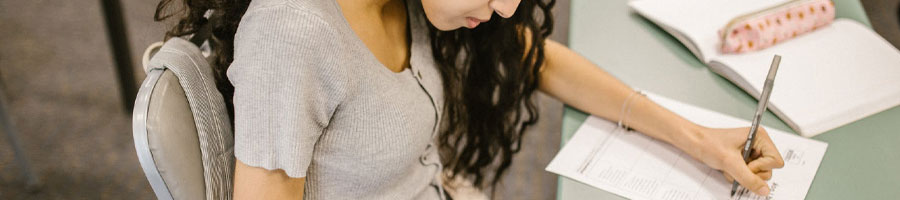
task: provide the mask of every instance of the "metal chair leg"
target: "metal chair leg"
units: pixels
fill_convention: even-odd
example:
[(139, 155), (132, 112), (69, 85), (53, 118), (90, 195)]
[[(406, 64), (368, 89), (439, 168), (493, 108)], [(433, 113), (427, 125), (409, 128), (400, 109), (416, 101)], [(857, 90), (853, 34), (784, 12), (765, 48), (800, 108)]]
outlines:
[(121, 90), (121, 96), (123, 103), (125, 112), (129, 114), (132, 112), (134, 103), (138, 88), (136, 84), (133, 70), (130, 49), (126, 32), (126, 26), (121, 7), (120, 0), (101, 0), (101, 3), (112, 53), (114, 57), (119, 85)]

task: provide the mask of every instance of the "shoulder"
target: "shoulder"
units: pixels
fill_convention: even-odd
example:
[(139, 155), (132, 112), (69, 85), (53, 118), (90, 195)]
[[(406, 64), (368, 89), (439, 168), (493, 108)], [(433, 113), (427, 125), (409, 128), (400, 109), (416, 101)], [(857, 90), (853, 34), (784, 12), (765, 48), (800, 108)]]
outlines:
[(257, 0), (252, 2), (242, 17), (235, 36), (236, 49), (242, 43), (251, 42), (261, 39), (274, 39), (282, 41), (288, 44), (317, 44), (325, 42), (338, 42), (340, 33), (345, 31), (340, 30), (343, 17), (336, 3), (331, 1), (309, 0)]
[(328, 20), (335, 17), (342, 17), (338, 4), (334, 1), (312, 0), (255, 0), (250, 3), (245, 15), (255, 14), (260, 12), (265, 13), (271, 13), (271, 11), (289, 11), (294, 13), (292, 14), (304, 14), (316, 17), (321, 19)]
[[(227, 72), (230, 80), (235, 84), (252, 82), (248, 79), (272, 77), (295, 77), (300, 76), (317, 79), (336, 79), (341, 78), (329, 76), (345, 76), (341, 52), (346, 52), (347, 41), (343, 27), (334, 17), (341, 17), (339, 9), (334, 7), (327, 1), (299, 0), (254, 0), (242, 18), (235, 35), (233, 61)], [(248, 74), (253, 74), (265, 77), (244, 76)]]
[(241, 19), (240, 23), (234, 37), (234, 49), (235, 59), (248, 55), (269, 55), (258, 58), (288, 54), (293, 55), (301, 55), (307, 58), (326, 55), (319, 55), (324, 52), (341, 52), (347, 39), (343, 35), (346, 31), (342, 30), (343, 26), (339, 23), (343, 19), (337, 4), (330, 1), (308, 0), (254, 0)]

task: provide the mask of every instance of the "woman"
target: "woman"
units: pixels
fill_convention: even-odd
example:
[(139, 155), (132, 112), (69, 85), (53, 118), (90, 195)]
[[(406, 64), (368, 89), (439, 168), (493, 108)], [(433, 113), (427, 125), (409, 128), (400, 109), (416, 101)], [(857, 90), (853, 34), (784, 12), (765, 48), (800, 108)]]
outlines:
[[(783, 166), (782, 159), (764, 130), (759, 131), (752, 162), (744, 163), (740, 153), (749, 128), (711, 129), (694, 124), (655, 104), (567, 48), (547, 38), (552, 28), (551, 8), (555, 1), (528, 0), (331, 0), (185, 0), (187, 14), (167, 36), (180, 36), (194, 33), (205, 21), (202, 17), (208, 9), (217, 10), (211, 16), (219, 88), (233, 106), (236, 163), (234, 195), (236, 199), (367, 199), (445, 199), (444, 185), (463, 179), (479, 188), (495, 185), (520, 148), (522, 133), (539, 118), (531, 98), (537, 89), (577, 108), (613, 121), (622, 121), (630, 127), (673, 145), (759, 194), (766, 195), (769, 190), (764, 180), (769, 179), (773, 169)], [(163, 0), (157, 10), (157, 21), (169, 17), (163, 14), (172, 0)]]

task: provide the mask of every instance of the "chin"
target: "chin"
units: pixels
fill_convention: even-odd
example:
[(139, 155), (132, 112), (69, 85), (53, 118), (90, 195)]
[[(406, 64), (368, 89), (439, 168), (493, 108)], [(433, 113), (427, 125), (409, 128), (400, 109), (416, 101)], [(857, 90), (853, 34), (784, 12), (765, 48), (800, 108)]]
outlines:
[(447, 23), (432, 23), (438, 30), (445, 31), (451, 31), (456, 30), (463, 27), (464, 26)]

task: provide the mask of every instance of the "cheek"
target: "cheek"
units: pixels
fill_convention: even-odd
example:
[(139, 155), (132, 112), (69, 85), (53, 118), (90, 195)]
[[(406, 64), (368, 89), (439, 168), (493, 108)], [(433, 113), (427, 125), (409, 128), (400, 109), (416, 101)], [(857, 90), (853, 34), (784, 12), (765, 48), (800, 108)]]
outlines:
[(423, 5), (426, 17), (429, 21), (432, 24), (437, 28), (444, 31), (451, 30), (457, 28), (450, 24), (446, 18), (445, 14), (441, 13), (440, 9), (429, 9), (429, 6), (427, 6)]
[(452, 24), (449, 19), (452, 18), (448, 12), (447, 4), (451, 1), (445, 0), (422, 0), (422, 5), (427, 19), (437, 28), (444, 31), (451, 30), (458, 28), (458, 27)]
[(421, 0), (423, 9), (428, 20), (437, 28), (441, 30), (446, 31), (457, 29), (465, 25), (465, 14), (479, 5), (486, 5), (486, 0)]

